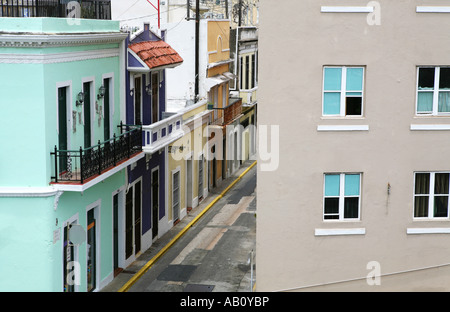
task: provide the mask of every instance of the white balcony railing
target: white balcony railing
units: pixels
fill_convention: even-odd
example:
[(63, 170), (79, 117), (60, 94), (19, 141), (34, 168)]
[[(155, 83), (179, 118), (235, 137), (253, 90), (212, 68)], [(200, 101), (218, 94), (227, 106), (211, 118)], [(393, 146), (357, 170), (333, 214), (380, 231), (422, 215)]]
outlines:
[(182, 114), (176, 114), (158, 122), (149, 125), (141, 126), (144, 134), (144, 140), (143, 151), (146, 153), (152, 154), (158, 151), (166, 146), (182, 137), (183, 137), (184, 133), (182, 127)]

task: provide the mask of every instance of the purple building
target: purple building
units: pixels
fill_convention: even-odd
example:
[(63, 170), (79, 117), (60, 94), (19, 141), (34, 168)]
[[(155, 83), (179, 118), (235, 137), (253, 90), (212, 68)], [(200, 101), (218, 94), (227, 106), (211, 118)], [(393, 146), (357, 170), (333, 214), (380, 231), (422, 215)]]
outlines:
[(163, 39), (164, 32), (161, 37), (151, 31), (148, 24), (144, 24), (144, 30), (129, 35), (126, 41), (126, 73), (125, 77), (126, 115), (126, 125), (122, 126), (124, 130), (135, 127), (143, 127), (143, 149), (147, 156), (127, 168), (127, 178), (128, 186), (126, 196), (125, 221), (125, 251), (127, 264), (131, 263), (139, 252), (143, 252), (150, 247), (153, 241), (166, 232), (170, 227), (167, 218), (167, 177), (168, 145), (182, 136), (181, 127), (182, 120), (181, 116), (166, 113), (166, 87), (165, 70), (182, 64), (183, 60)]

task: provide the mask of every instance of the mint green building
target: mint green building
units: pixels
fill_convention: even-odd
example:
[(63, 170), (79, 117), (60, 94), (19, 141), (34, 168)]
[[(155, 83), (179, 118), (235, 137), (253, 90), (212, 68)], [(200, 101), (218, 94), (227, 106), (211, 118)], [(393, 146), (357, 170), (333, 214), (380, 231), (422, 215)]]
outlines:
[(124, 40), (128, 35), (120, 31), (119, 23), (114, 21), (58, 18), (0, 18), (0, 163), (0, 291), (98, 291), (114, 279), (114, 272), (125, 263), (124, 238), (127, 227), (124, 207), (126, 200), (134, 200), (133, 196), (127, 196), (126, 167), (143, 157), (141, 129), (122, 126), (121, 122), (125, 120), (125, 95), (122, 87), (124, 79)]

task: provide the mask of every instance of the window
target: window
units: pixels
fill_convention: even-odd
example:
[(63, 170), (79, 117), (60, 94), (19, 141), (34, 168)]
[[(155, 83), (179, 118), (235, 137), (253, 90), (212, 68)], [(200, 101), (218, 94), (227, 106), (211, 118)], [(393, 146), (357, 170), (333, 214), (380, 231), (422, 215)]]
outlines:
[(450, 67), (418, 67), (417, 98), (416, 113), (422, 115), (422, 114), (435, 115), (450, 114)]
[(325, 67), (324, 70), (323, 95), (323, 116), (362, 116), (363, 96), (363, 85), (364, 67)]
[(324, 220), (355, 220), (359, 219), (360, 203), (361, 174), (357, 173), (346, 174), (342, 173), (343, 174), (325, 174), (324, 189)]
[(424, 173), (415, 173), (414, 204), (414, 218), (448, 218), (449, 190), (449, 183), (450, 173), (446, 172), (426, 172)]

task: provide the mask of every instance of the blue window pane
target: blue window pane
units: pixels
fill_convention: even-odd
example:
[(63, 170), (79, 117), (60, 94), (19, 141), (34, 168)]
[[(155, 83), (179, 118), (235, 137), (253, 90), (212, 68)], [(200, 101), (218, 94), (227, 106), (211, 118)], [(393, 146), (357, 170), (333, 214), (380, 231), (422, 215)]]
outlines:
[(339, 196), (340, 192), (340, 175), (336, 174), (328, 174), (326, 175), (325, 176), (325, 196)]
[(433, 92), (418, 92), (418, 99), (417, 108), (417, 112), (432, 112), (433, 102)]
[(323, 114), (326, 115), (339, 115), (340, 113), (340, 99), (341, 95), (340, 92), (326, 92), (325, 94), (324, 92), (324, 97)]
[(438, 103), (438, 112), (450, 112), (450, 92), (439, 92)]
[(351, 96), (360, 97), (362, 96), (362, 92), (346, 92), (346, 96)]
[(345, 182), (344, 195), (347, 196), (356, 196), (360, 195), (360, 175), (358, 174), (346, 174), (345, 177)]
[(343, 68), (325, 68), (324, 71), (324, 90), (327, 91), (340, 91), (341, 89), (342, 69)]
[(363, 83), (363, 68), (347, 68), (346, 81), (346, 90), (349, 91), (362, 91)]

